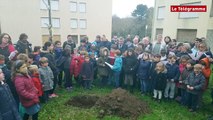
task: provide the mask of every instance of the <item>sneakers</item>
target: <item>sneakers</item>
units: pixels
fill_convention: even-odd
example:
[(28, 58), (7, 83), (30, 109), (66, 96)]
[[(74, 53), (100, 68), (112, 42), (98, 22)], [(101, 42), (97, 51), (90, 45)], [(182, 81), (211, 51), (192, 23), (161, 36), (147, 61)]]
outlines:
[(53, 98), (58, 97), (58, 95), (54, 93), (50, 95), (49, 94), (49, 98)]

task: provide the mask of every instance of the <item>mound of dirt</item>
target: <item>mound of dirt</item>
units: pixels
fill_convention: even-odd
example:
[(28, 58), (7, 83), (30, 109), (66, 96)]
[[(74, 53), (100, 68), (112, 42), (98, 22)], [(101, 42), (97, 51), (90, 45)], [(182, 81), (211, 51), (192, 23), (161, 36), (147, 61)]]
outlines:
[(98, 96), (91, 96), (87, 95), (83, 95), (81, 96), (76, 96), (72, 97), (72, 99), (66, 102), (65, 105), (69, 105), (82, 108), (90, 108), (94, 106), (96, 102), (99, 98)]
[(143, 115), (149, 113), (151, 111), (146, 102), (144, 102), (141, 100), (140, 100), (125, 90), (119, 88), (114, 90), (113, 90), (111, 94), (107, 95), (106, 96), (101, 98), (97, 101), (95, 106), (100, 109), (99, 114), (100, 119), (106, 115), (116, 115), (120, 117), (128, 118), (133, 119), (137, 119), (139, 115)]

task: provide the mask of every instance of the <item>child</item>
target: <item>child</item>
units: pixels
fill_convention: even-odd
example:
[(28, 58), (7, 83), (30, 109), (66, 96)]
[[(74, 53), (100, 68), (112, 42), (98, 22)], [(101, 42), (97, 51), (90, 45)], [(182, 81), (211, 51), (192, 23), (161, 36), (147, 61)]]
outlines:
[(45, 43), (43, 47), (43, 50), (40, 55), (42, 56), (40, 57), (46, 57), (48, 60), (48, 64), (52, 71), (54, 76), (54, 81), (53, 81), (54, 83), (53, 88), (50, 92), (50, 95), (51, 93), (54, 97), (58, 97), (58, 95), (54, 93), (56, 87), (58, 82), (58, 75), (59, 71), (57, 67), (56, 66), (56, 60), (53, 52), (54, 48), (54, 47), (53, 43), (52, 43), (48, 41), (48, 42)]
[(119, 50), (115, 50), (115, 60), (114, 64), (111, 69), (113, 70), (113, 77), (115, 81), (115, 86), (116, 88), (120, 87), (120, 75), (122, 67), (122, 59), (120, 55), (121, 55), (121, 51)]
[(82, 84), (81, 78), (80, 75), (79, 76), (82, 66), (82, 65), (84, 61), (84, 56), (88, 55), (88, 53), (84, 51), (80, 51), (80, 56), (76, 55), (78, 54), (72, 56), (70, 67), (70, 74), (73, 75), (74, 75), (74, 79), (76, 80), (78, 86), (81, 86)]
[(168, 63), (166, 64), (167, 74), (167, 81), (166, 88), (164, 93), (164, 97), (168, 100), (172, 100), (174, 98), (175, 92), (176, 82), (178, 82), (180, 74), (178, 64), (177, 66), (176, 61), (177, 57), (175, 55), (171, 55), (171, 53), (168, 57)]
[(6, 83), (4, 83), (4, 75), (2, 70), (0, 68), (0, 94), (1, 98), (0, 103), (0, 119), (7, 120), (21, 120), (21, 118), (18, 112), (17, 106), (12, 94), (10, 90), (10, 89)]
[[(166, 73), (167, 71), (164, 64), (161, 62), (160, 62), (156, 64), (156, 66), (153, 76), (154, 74), (153, 79), (153, 86), (154, 92), (153, 90), (154, 95), (153, 97), (154, 99), (158, 99), (158, 103), (159, 102), (161, 102), (163, 91), (165, 89), (166, 83)], [(158, 95), (158, 98), (157, 97)]]
[(183, 71), (184, 72), (181, 72), (179, 81), (179, 85), (180, 83), (179, 87), (181, 90), (181, 103), (182, 105), (186, 105), (187, 101), (186, 100), (186, 85), (185, 85), (187, 77), (193, 72), (193, 66), (195, 65), (195, 61), (194, 61), (191, 59), (186, 62), (186, 66)]
[(157, 63), (159, 63), (161, 59), (161, 55), (159, 54), (157, 54), (153, 56), (151, 64), (150, 73), (150, 78), (149, 76), (150, 82), (150, 86), (149, 91), (152, 95), (154, 88), (154, 79), (155, 73), (154, 75)]
[(90, 61), (93, 65), (94, 73), (94, 77), (93, 75), (94, 79), (97, 79), (97, 63), (96, 59), (95, 54), (92, 53), (88, 56), (90, 57)]
[(34, 62), (37, 64), (35, 65), (39, 65), (40, 54), (41, 50), (40, 51), (41, 47), (40, 46), (36, 46), (35, 45), (34, 50), (32, 54), (34, 55)]
[(14, 81), (16, 89), (20, 99), (21, 103), (25, 109), (25, 113), (23, 119), (24, 120), (28, 120), (29, 116), (32, 116), (32, 120), (38, 120), (38, 115), (40, 108), (39, 103), (38, 105), (39, 101), (38, 94), (37, 96), (38, 91), (34, 85), (34, 84), (31, 78), (28, 74), (28, 71), (27, 66), (24, 61), (20, 60), (17, 60), (14, 65), (13, 67), (12, 76), (12, 80)]
[(201, 63), (203, 67), (201, 68), (203, 68), (202, 71), (203, 74), (206, 80), (205, 81), (205, 85), (203, 89), (204, 90), (206, 90), (208, 87), (210, 77), (211, 73), (211, 69), (210, 66), (211, 64), (208, 57), (207, 57), (205, 58), (204, 58), (200, 60), (200, 65)]
[(127, 88), (129, 84), (130, 87), (130, 92), (133, 92), (133, 84), (134, 86), (133, 80), (138, 63), (137, 58), (134, 53), (134, 50), (133, 49), (129, 49), (128, 51), (127, 49), (127, 55), (124, 59), (123, 66), (125, 77), (124, 83), (126, 88)]
[[(55, 58), (57, 65), (58, 68), (58, 61), (60, 61), (63, 53), (63, 48), (61, 46), (61, 42), (59, 41), (55, 41), (54, 46), (54, 50)], [(58, 69), (59, 69), (58, 79), (58, 83), (59, 87), (63, 87), (62, 86), (63, 72), (64, 71), (59, 68)], [(71, 47), (69, 45), (66, 47)], [(71, 48), (68, 49), (71, 51)]]
[[(185, 55), (181, 56), (181, 57), (179, 61), (179, 69), (181, 75), (182, 73), (186, 67), (187, 63), (187, 62), (190, 58), (186, 55)], [(181, 100), (181, 90), (182, 86), (180, 89), (180, 84), (182, 83), (178, 82), (176, 83), (177, 91), (177, 97), (174, 99), (177, 100), (179, 103)]]
[(194, 65), (194, 71), (188, 76), (186, 80), (187, 92), (187, 104), (189, 108), (189, 111), (192, 112), (196, 111), (198, 103), (199, 95), (201, 91), (202, 93), (202, 88), (204, 87), (205, 83), (205, 78), (202, 73), (202, 66), (201, 64), (198, 64)]
[(47, 102), (49, 97), (51, 98), (54, 97), (58, 97), (56, 96), (55, 96), (49, 92), (53, 89), (53, 80), (54, 78), (53, 73), (49, 66), (48, 65), (48, 59), (44, 57), (42, 57), (42, 59), (41, 57), (39, 61), (40, 63), (39, 73), (40, 75), (41, 81), (43, 88), (44, 93), (43, 98), (44, 98), (44, 102)]
[(85, 60), (82, 66), (80, 74), (81, 74), (83, 81), (85, 90), (86, 89), (91, 89), (91, 82), (93, 79), (94, 72), (93, 67), (93, 65), (90, 61), (90, 60), (89, 56), (85, 56)]
[(38, 92), (38, 96), (40, 99), (41, 100), (42, 95), (43, 97), (43, 91), (41, 81), (39, 77), (39, 75), (38, 66), (36, 65), (30, 65), (29, 67), (29, 71), (31, 74), (32, 79), (36, 88), (37, 88)]
[(148, 91), (150, 84), (149, 77), (151, 65), (151, 62), (149, 60), (149, 54), (147, 53), (143, 53), (142, 58), (139, 63), (138, 72), (137, 70), (137, 75), (140, 81), (141, 85), (141, 92), (142, 96), (143, 94), (147, 94), (149, 90)]
[(101, 48), (100, 53), (99, 51), (100, 56), (97, 61), (98, 70), (98, 74), (100, 78), (100, 86), (102, 87), (106, 85), (107, 83), (108, 78), (109, 74), (109, 69), (107, 65), (104, 63), (109, 61), (108, 57), (109, 53), (109, 50), (105, 47), (103, 48)]
[(164, 49), (163, 48), (160, 52), (161, 57), (161, 61), (165, 64), (167, 60), (167, 51)]

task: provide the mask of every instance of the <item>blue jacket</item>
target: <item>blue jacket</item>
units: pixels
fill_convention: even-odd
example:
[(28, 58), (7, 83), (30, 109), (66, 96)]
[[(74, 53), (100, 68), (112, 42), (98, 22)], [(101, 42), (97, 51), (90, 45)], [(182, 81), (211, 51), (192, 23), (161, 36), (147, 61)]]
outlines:
[(168, 63), (166, 64), (167, 74), (167, 79), (169, 80), (174, 79), (174, 82), (178, 82), (179, 81), (180, 71), (179, 70), (179, 66), (176, 64), (172, 64)]
[(112, 68), (112, 70), (116, 72), (120, 72), (122, 68), (122, 58), (119, 56), (115, 58), (115, 60), (114, 64)]
[(150, 72), (151, 64), (151, 62), (142, 60), (140, 60), (139, 65), (139, 67), (137, 73), (139, 78), (141, 79), (148, 80)]

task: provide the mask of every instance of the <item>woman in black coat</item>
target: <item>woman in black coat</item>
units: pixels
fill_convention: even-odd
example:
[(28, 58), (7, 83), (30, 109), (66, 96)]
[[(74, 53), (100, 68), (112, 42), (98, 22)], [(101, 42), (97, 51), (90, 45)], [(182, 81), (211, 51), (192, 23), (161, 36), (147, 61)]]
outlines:
[(124, 82), (126, 89), (128, 86), (129, 84), (130, 86), (130, 92), (133, 92), (133, 85), (134, 85), (133, 81), (136, 70), (138, 65), (138, 61), (136, 55), (135, 57), (134, 51), (133, 49), (129, 49), (128, 51), (127, 49), (127, 55), (124, 59), (123, 65), (124, 75), (125, 73), (125, 78)]
[(7, 84), (3, 82), (4, 78), (4, 75), (1, 69), (0, 70), (0, 99), (1, 97), (0, 104), (0, 120), (21, 120), (21, 118), (18, 112), (17, 106), (10, 90)]

